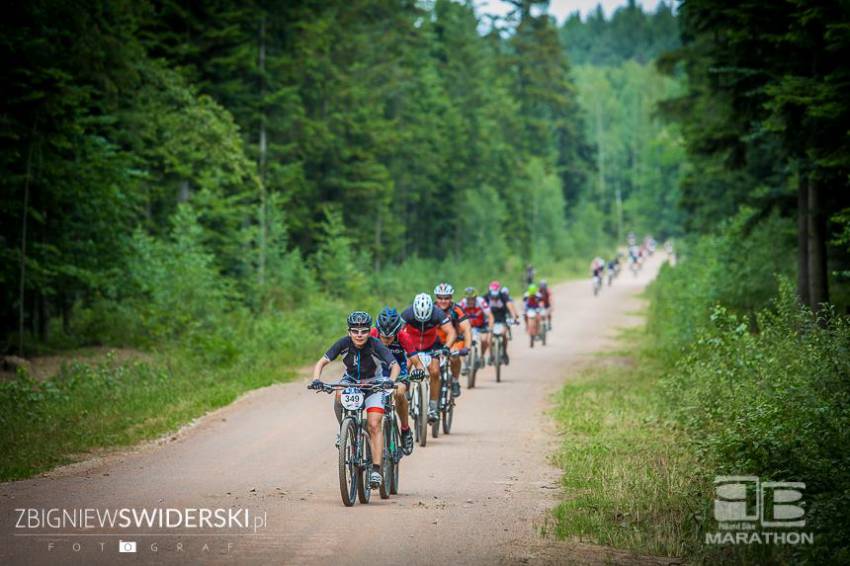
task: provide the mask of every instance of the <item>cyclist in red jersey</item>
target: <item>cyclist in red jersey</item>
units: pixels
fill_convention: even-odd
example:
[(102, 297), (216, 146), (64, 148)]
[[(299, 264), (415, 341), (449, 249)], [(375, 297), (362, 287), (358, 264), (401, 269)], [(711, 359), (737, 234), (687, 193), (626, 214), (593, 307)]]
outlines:
[(539, 293), (542, 298), (542, 305), (544, 309), (544, 317), (548, 329), (551, 330), (552, 297), (546, 280), (541, 280), (539, 284)]
[[(429, 364), (423, 364), (419, 354), (428, 353), (445, 345), (450, 348), (454, 343), (457, 336), (454, 326), (446, 313), (434, 306), (431, 296), (425, 293), (420, 293), (414, 299), (412, 306), (407, 308), (400, 316), (406, 322), (401, 332), (407, 335), (410, 339), (407, 354), (411, 365), (429, 372), (430, 379), (429, 422), (435, 422), (438, 418), (437, 411), (440, 386), (439, 363), (437, 357), (431, 357)], [(439, 327), (445, 334), (445, 343), (440, 343), (437, 331)]]
[(491, 329), (494, 323), (494, 317), (487, 301), (483, 298), (479, 296), (475, 288), (468, 286), (465, 290), (465, 297), (459, 304), (469, 319), (473, 332), (477, 332), (478, 338), (481, 342), (481, 360), (487, 360), (486, 355), (489, 348), (491, 339), (489, 330)]

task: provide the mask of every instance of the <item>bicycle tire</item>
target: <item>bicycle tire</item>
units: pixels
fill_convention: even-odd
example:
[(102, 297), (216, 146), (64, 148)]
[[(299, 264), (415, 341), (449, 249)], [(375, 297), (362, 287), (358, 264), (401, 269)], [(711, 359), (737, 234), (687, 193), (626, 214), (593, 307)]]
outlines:
[(379, 489), (380, 499), (388, 499), (390, 495), (392, 487), (391, 483), (392, 481), (393, 465), (392, 460), (393, 456), (391, 448), (392, 440), (392, 431), (389, 419), (385, 417), (382, 422), (383, 434), (383, 451), (381, 463), (381, 469), (382, 481)]
[(428, 436), (428, 416), (430, 395), (429, 386), (422, 381), (419, 388), (419, 395), (420, 411), (416, 421), (417, 435), (420, 446), (424, 448), (427, 444)]
[(391, 494), (395, 495), (398, 494), (400, 470), (400, 462), (402, 458), (401, 449), (401, 442), (400, 429), (397, 417), (394, 420), (394, 425), (392, 428), (395, 441), (394, 443), (396, 447), (395, 453), (393, 456), (393, 468), (391, 490)]
[(356, 447), (355, 438), (356, 424), (351, 417), (344, 419), (340, 427), (340, 436), (338, 469), (339, 477), (341, 498), (346, 507), (350, 507), (354, 505), (358, 488), (358, 469), (356, 459)]
[(474, 345), (468, 359), (467, 388), (467, 389), (471, 389), (475, 387), (475, 383), (478, 366), (479, 356), (478, 349), (480, 345)]
[(358, 477), (358, 499), (363, 504), (368, 504), (371, 496), (371, 486), (368, 477), (372, 468), (372, 463), (371, 450), (368, 433), (361, 429), (361, 437), (363, 456), (362, 461), (362, 465), (359, 470)]
[(450, 398), (446, 409), (442, 413), (442, 422), (443, 432), (447, 435), (451, 433), (451, 429), (453, 421), (453, 417), (454, 405), (453, 399)]
[(497, 340), (497, 350), (494, 354), (494, 361), (496, 377), (496, 381), (497, 383), (501, 381), (502, 350), (503, 346), (502, 342), (504, 338), (500, 337)]

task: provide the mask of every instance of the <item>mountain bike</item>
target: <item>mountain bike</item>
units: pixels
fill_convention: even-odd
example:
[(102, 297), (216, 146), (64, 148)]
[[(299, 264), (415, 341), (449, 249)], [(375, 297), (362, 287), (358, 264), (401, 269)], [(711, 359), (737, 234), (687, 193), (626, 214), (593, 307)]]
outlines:
[(497, 383), (501, 381), (501, 368), (504, 363), (504, 355), (508, 340), (510, 340), (511, 326), (519, 324), (519, 321), (515, 321), (510, 318), (503, 322), (494, 322), (491, 341), (490, 352), (492, 363), (495, 369)]
[(451, 388), (451, 383), (452, 379), (449, 361), (450, 357), (456, 357), (462, 355), (457, 351), (451, 351), (444, 348), (438, 352), (440, 368), (440, 393), (438, 399), (438, 408), (439, 418), (432, 425), (432, 437), (437, 439), (442, 421), (442, 429), (445, 434), (450, 434), (453, 420), (453, 416), (455, 403)]
[(464, 360), (461, 375), (466, 375), (467, 379), (467, 388), (470, 389), (474, 388), (478, 369), (483, 366), (483, 358), (481, 352), (481, 343), (478, 329), (474, 326), (472, 330), (473, 333), (472, 346), (468, 355)]
[[(415, 439), (423, 448), (427, 443), (428, 411), (428, 402), (430, 398), (430, 387), (429, 383), (428, 372), (417, 368), (410, 372), (409, 409), (409, 416), (413, 423)], [(428, 361), (430, 364), (430, 356), (428, 356)], [(418, 354), (422, 356), (426, 354)]]
[(394, 395), (385, 396), (383, 424), (383, 438), (384, 442), (382, 464), (382, 473), (383, 479), (379, 492), (382, 499), (387, 499), (391, 495), (397, 494), (400, 474), (400, 462), (403, 456), (401, 445), (401, 436), (399, 419), (395, 410)]
[(592, 283), (594, 296), (597, 296), (602, 285), (601, 278), (599, 275), (595, 275), (594, 274)]
[(538, 332), (537, 337), (542, 343), (545, 347), (546, 343), (547, 335), (549, 330), (548, 325), (548, 311), (545, 307), (541, 307), (537, 309), (538, 323)]
[[(368, 476), (372, 468), (372, 456), (369, 441), (369, 435), (366, 427), (365, 400), (369, 393), (391, 390), (395, 387), (392, 381), (382, 379), (359, 383), (343, 380), (333, 383), (319, 382), (318, 386), (308, 385), (308, 389), (329, 393), (341, 392), (340, 399), (343, 409), (343, 417), (339, 431), (339, 448), (338, 469), (340, 492), (344, 505), (350, 507), (358, 500), (363, 504), (369, 503), (371, 495), (371, 487)], [(388, 475), (384, 475), (381, 490), (388, 479)], [(386, 470), (386, 462), (382, 467)]]

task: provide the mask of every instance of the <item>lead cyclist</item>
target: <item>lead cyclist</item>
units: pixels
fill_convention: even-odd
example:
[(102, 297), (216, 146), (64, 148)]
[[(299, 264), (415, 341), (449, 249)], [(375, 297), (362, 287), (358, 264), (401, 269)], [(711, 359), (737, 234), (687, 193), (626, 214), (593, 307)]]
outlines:
[[(347, 317), (348, 335), (335, 342), (314, 366), (312, 388), (321, 388), (321, 372), (325, 366), (341, 355), (347, 373), (341, 381), (349, 381), (355, 388), (358, 382), (375, 380), (382, 376), (382, 365), (390, 368), (389, 379), (394, 381), (400, 376), (400, 367), (391, 352), (377, 339), (370, 336), (371, 316), (364, 311), (354, 311)], [(373, 468), (369, 477), (371, 487), (376, 488), (382, 484), (381, 465), (383, 450), (383, 422), (385, 397), (389, 391), (377, 391), (369, 394), (364, 401), (367, 415), (367, 429), (369, 433), (371, 452), (373, 456)], [(343, 412), (338, 390), (334, 403), (334, 409), (337, 419), (341, 424)]]

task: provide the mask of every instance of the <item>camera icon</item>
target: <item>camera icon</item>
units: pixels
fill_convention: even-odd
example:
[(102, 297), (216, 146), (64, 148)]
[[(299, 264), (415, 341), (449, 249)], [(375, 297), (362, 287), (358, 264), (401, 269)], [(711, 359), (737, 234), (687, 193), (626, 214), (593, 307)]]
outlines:
[(134, 541), (119, 541), (119, 553), (137, 553), (137, 543)]

